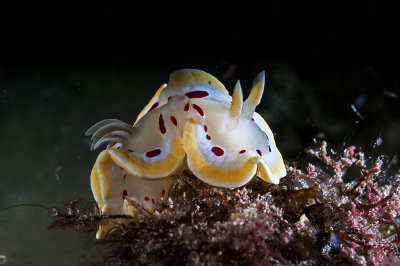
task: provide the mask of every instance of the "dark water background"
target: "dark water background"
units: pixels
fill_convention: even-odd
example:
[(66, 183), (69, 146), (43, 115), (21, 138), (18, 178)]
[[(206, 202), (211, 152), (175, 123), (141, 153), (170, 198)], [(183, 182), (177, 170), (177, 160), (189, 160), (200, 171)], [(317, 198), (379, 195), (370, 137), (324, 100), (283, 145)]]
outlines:
[[(89, 174), (98, 152), (89, 152), (89, 138), (84, 136), (85, 130), (97, 121), (107, 118), (117, 118), (133, 124), (137, 115), (158, 88), (174, 70), (189, 67), (205, 70), (220, 79), (231, 93), (237, 79), (241, 80), (245, 95), (249, 92), (253, 78), (262, 70), (266, 70), (267, 85), (262, 102), (257, 110), (269, 124), (276, 135), (277, 144), (286, 160), (297, 160), (304, 167), (304, 149), (309, 146), (314, 138), (327, 140), (337, 150), (347, 144), (361, 146), (368, 157), (374, 158), (385, 153), (385, 160), (395, 162), (400, 146), (398, 139), (400, 128), (399, 104), (400, 100), (399, 32), (395, 9), (373, 1), (360, 3), (333, 4), (321, 3), (276, 3), (264, 8), (252, 5), (228, 6), (171, 6), (169, 2), (162, 5), (129, 7), (113, 6), (91, 8), (38, 6), (33, 9), (12, 9), (2, 24), (2, 40), (0, 70), (0, 208), (22, 203), (33, 203), (48, 206), (62, 206), (62, 201), (80, 199), (89, 206), (94, 203), (90, 192)], [(45, 209), (24, 207), (0, 212), (0, 253), (18, 265), (73, 265), (81, 261), (83, 255), (94, 256), (104, 254), (102, 247), (89, 245), (95, 234), (87, 235), (69, 230), (47, 230), (51, 220)], [(2, 9), (3, 15), (9, 11)]]

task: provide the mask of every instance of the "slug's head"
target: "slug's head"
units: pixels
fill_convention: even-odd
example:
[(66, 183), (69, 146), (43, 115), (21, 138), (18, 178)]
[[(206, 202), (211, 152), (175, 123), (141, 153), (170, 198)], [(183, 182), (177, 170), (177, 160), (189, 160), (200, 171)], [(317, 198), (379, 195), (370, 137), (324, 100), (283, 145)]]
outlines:
[(200, 117), (194, 113), (192, 120), (189, 120), (185, 130), (184, 141), (187, 154), (189, 168), (202, 180), (213, 185), (227, 187), (236, 187), (246, 184), (256, 174), (266, 181), (277, 184), (282, 177), (286, 175), (286, 170), (280, 153), (275, 144), (274, 137), (268, 126), (261, 116), (254, 112), (261, 100), (265, 83), (265, 73), (261, 72), (256, 78), (251, 91), (247, 99), (243, 102), (243, 93), (239, 80), (236, 84), (231, 100), (227, 102), (210, 99), (192, 100), (192, 103), (204, 110), (204, 115)]

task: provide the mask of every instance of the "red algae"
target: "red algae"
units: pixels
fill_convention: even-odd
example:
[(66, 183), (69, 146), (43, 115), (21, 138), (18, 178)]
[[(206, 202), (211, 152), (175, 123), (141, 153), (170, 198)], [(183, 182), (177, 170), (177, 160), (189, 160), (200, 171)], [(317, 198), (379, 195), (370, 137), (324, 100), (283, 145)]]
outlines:
[[(218, 188), (206, 184), (187, 173), (182, 176), (176, 176), (167, 201), (159, 212), (149, 213), (139, 206), (134, 206), (141, 212), (135, 217), (123, 215), (101, 215), (97, 209), (89, 210), (79, 210), (77, 201), (68, 202), (66, 210), (52, 209), (53, 221), (52, 228), (73, 227), (78, 230), (87, 231), (94, 235), (93, 231), (102, 219), (125, 219), (127, 223), (122, 225), (105, 239), (97, 242), (109, 246), (110, 253), (101, 258), (90, 258), (88, 263), (96, 265), (139, 265), (143, 264), (178, 265), (268, 265), (272, 264), (291, 265), (351, 265), (355, 264), (370, 265), (395, 264), (399, 263), (400, 213), (399, 187), (400, 175), (388, 175), (381, 159), (369, 162), (365, 161), (363, 152), (356, 152), (355, 147), (348, 147), (339, 153), (328, 149), (327, 143), (323, 142), (306, 152), (310, 157), (306, 169), (298, 169), (295, 162), (286, 162), (288, 175), (282, 179), (279, 185), (270, 184), (256, 178), (244, 187), (233, 189)], [(358, 168), (360, 175), (352, 174), (349, 179), (347, 170), (353, 167)]]

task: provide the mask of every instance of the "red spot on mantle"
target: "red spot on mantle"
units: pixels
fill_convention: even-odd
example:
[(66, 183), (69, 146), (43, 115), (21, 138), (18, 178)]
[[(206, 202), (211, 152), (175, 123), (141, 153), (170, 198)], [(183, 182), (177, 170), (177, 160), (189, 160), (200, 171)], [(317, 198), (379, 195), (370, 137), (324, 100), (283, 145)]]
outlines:
[(176, 120), (175, 116), (171, 116), (170, 118), (174, 125), (177, 126), (177, 118)]
[(162, 197), (164, 197), (165, 193), (165, 189), (163, 189), (161, 193)]
[(246, 152), (246, 150), (243, 150), (239, 151), (239, 154), (242, 154)]
[(202, 98), (207, 96), (210, 94), (206, 91), (192, 91), (185, 94), (185, 95), (190, 98)]
[(159, 103), (157, 102), (153, 104), (151, 108), (150, 108), (148, 112), (152, 111), (153, 110), (158, 107)]
[(188, 111), (189, 109), (189, 103), (187, 103), (184, 107), (184, 111)]
[(258, 149), (256, 150), (259, 155), (262, 156), (262, 152)]
[(271, 152), (271, 148), (269, 144), (268, 149), (269, 147), (269, 152)]
[(206, 138), (209, 140), (211, 140), (211, 136), (207, 135), (206, 134)]
[(145, 196), (144, 199), (145, 201), (149, 201), (149, 197)]
[(159, 120), (159, 128), (161, 133), (164, 134), (166, 133), (166, 128), (164, 122), (164, 120), (161, 114), (160, 113)]
[(208, 129), (206, 125), (204, 125), (204, 130), (206, 133)]
[(125, 199), (127, 195), (127, 190), (124, 190), (122, 194), (122, 198)]
[(214, 146), (215, 147), (212, 147), (211, 151), (217, 156), (222, 156), (224, 154), (224, 150), (222, 148)]
[(204, 116), (204, 113), (202, 109), (198, 105), (194, 104), (193, 103), (193, 108), (202, 116)]
[(161, 149), (157, 149), (150, 151), (146, 153), (146, 156), (150, 158), (157, 156), (161, 153)]

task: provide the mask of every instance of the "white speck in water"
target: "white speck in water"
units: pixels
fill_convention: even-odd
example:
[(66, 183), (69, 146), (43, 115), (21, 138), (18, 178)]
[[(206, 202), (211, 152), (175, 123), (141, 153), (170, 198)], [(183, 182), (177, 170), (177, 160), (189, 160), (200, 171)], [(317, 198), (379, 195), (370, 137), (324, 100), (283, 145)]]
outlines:
[(59, 172), (61, 171), (62, 167), (63, 166), (60, 166), (56, 167), (55, 171), (54, 175), (55, 173), (55, 177), (57, 181), (60, 181), (61, 177), (60, 178)]
[(378, 147), (382, 144), (383, 140), (381, 137), (378, 137), (376, 140), (375, 145)]
[(386, 95), (393, 98), (398, 98), (399, 97), (398, 94), (395, 93), (391, 91), (385, 90), (384, 91), (384, 95)]
[(55, 175), (56, 180), (59, 181), (60, 181), (61, 178), (59, 174), (56, 172)]
[(365, 120), (365, 119), (357, 109), (355, 106), (356, 105), (351, 104), (350, 106), (352, 110), (356, 113), (357, 116), (363, 120)]

